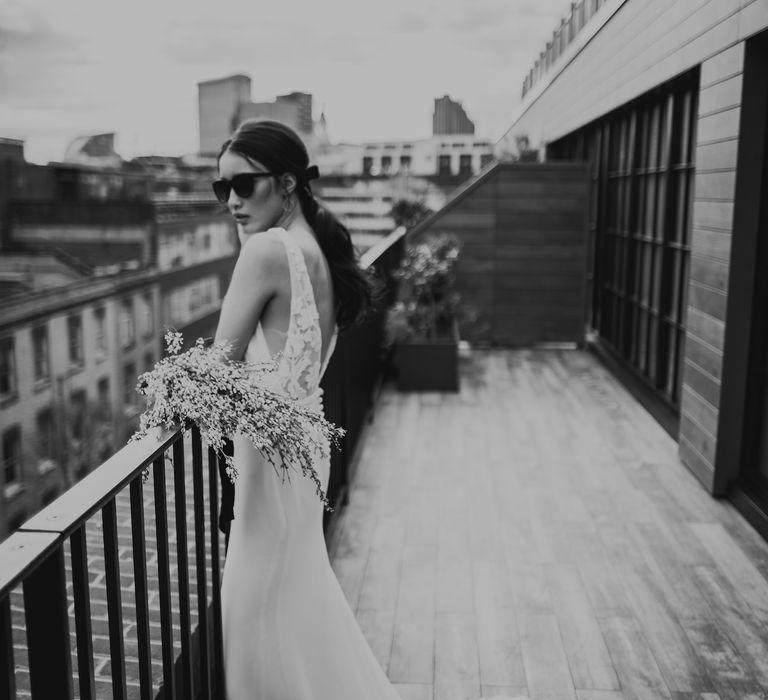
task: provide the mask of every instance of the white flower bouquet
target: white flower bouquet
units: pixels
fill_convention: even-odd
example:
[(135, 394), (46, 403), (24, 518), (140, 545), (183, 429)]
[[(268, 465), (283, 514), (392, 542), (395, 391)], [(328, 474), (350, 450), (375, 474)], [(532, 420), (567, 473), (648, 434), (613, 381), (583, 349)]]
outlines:
[(152, 428), (173, 429), (181, 425), (182, 431), (195, 426), (199, 429), (203, 442), (225, 460), (227, 473), (233, 483), (238, 475), (232, 456), (224, 454), (225, 439), (236, 434), (246, 436), (264, 455), (283, 479), (290, 480), (290, 465), (300, 465), (303, 475), (313, 480), (317, 494), (328, 511), (332, 510), (313, 464), (317, 455), (325, 453), (329, 443), (337, 446), (345, 431), (328, 421), (320, 414), (302, 407), (288, 397), (259, 385), (258, 376), (274, 370), (277, 361), (255, 365), (230, 360), (228, 356), (229, 346), (221, 343), (207, 348), (203, 339), (199, 338), (194, 346), (182, 353), (183, 338), (181, 333), (169, 331), (165, 336), (168, 353), (153, 369), (138, 376), (137, 391), (147, 397), (148, 405), (140, 417), (139, 429), (131, 436), (131, 440), (142, 439)]

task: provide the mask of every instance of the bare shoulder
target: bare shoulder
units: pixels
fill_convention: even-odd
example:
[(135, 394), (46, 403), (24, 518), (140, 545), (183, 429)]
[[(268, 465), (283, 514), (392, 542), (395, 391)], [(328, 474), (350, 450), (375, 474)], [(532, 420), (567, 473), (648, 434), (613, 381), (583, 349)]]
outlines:
[(284, 245), (277, 234), (272, 231), (267, 231), (252, 236), (244, 243), (238, 258), (238, 266), (243, 266), (250, 274), (266, 275), (270, 276), (274, 275), (282, 277), (287, 269), (287, 262)]

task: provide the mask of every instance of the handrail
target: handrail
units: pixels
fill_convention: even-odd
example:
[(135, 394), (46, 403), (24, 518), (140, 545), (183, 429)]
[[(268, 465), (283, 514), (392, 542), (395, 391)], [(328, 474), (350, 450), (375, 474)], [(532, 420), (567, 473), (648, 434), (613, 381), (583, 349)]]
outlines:
[(579, 2), (571, 2), (570, 10), (567, 16), (562, 18), (552, 34), (551, 40), (547, 42), (545, 50), (540, 55), (524, 79), (522, 87), (522, 97), (524, 98), (527, 93), (533, 86), (549, 69), (556, 60), (581, 31), (591, 18), (607, 0), (579, 0)]
[[(221, 552), (218, 511), (220, 465), (211, 449), (206, 454), (198, 430), (185, 434), (179, 430), (162, 432), (127, 445), (21, 526), (0, 545), (0, 697), (16, 698), (18, 691), (30, 691), (32, 698), (74, 698), (72, 658), (76, 660), (80, 698), (96, 698), (98, 684), (108, 680), (114, 698), (126, 698), (128, 687), (137, 686), (142, 700), (154, 698), (217, 698), (223, 695), (223, 661), (220, 596)], [(336, 507), (344, 501), (350, 463), (384, 369), (381, 347), (385, 309), (380, 309), (363, 324), (342, 333), (323, 380), (327, 418), (347, 428), (342, 453), (333, 452), (329, 498)], [(361, 266), (376, 268), (385, 283), (392, 284), (391, 272), (399, 262), (406, 230), (400, 226), (361, 258)], [(109, 675), (106, 680), (96, 673), (94, 636), (96, 627), (91, 597), (106, 595), (107, 624)], [(138, 659), (138, 678), (130, 677), (125, 655), (129, 627)], [(150, 625), (150, 601), (159, 600), (159, 629)], [(18, 626), (26, 626), (26, 648), (12, 632)], [(162, 687), (154, 687), (152, 667), (162, 668)], [(128, 576), (134, 591), (130, 601), (122, 597)], [(70, 634), (74, 633), (75, 649), (70, 649)], [(180, 640), (181, 652), (177, 658), (175, 650)], [(94, 575), (103, 583), (95, 588)], [(144, 471), (152, 475), (145, 485)], [(189, 492), (194, 508), (186, 503)]]

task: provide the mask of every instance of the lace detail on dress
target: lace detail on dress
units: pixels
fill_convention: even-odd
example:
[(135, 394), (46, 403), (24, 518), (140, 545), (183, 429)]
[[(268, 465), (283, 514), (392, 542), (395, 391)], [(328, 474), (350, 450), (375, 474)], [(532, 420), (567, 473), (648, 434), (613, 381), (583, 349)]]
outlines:
[(281, 362), (286, 367), (281, 372), (285, 392), (294, 399), (303, 398), (316, 390), (320, 380), (322, 341), (320, 327), (319, 316), (309, 275), (303, 255), (298, 245), (284, 230), (280, 234), (285, 246), (289, 264), (291, 281), (291, 296), (289, 330)]

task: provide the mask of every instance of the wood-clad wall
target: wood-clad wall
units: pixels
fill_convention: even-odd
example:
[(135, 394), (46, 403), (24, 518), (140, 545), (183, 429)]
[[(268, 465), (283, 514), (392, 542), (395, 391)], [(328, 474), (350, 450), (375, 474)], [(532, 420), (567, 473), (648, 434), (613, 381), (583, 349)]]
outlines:
[(697, 135), (695, 190), (692, 215), (691, 252), (686, 327), (686, 341), (679, 437), (680, 456), (709, 490), (713, 489), (720, 399), (727, 298), (730, 263), (744, 51), (744, 43), (738, 43), (701, 64)]
[(454, 196), (443, 209), (415, 229), (410, 236), (414, 239), (430, 234), (445, 233), (455, 235), (463, 245), (458, 274), (458, 287), (463, 299), (475, 311), (476, 319), (462, 323), (461, 336), (474, 342), (514, 346), (548, 342), (583, 342), (585, 330), (586, 235), (589, 176), (588, 165), (568, 163), (500, 163)]
[(627, 0), (576, 56), (569, 60), (555, 80), (535, 99), (528, 103), (524, 101), (505, 138), (514, 144), (514, 136), (525, 133), (536, 147), (560, 138), (669, 80), (713, 58), (723, 50), (738, 44), (768, 25), (768, 1), (760, 0)]

